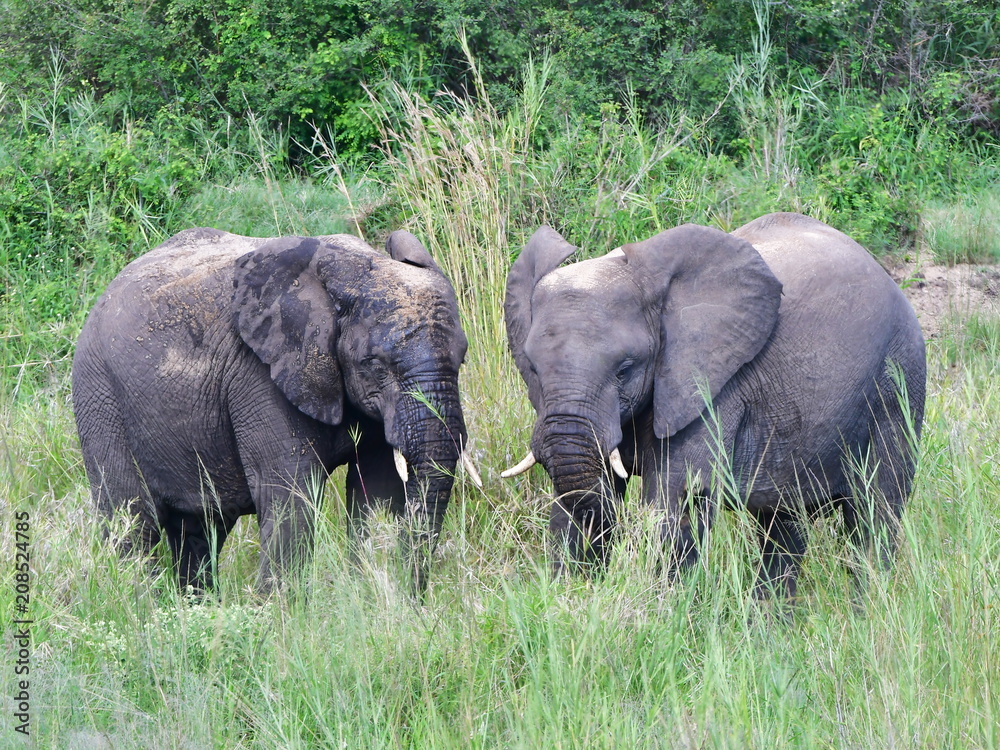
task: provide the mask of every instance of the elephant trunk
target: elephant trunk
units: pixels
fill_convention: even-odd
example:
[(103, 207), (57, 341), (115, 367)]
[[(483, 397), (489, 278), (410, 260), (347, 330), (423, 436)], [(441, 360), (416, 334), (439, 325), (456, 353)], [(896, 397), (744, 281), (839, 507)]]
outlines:
[(544, 466), (552, 479), (555, 498), (550, 523), (556, 573), (562, 570), (566, 556), (577, 562), (603, 562), (616, 517), (616, 500), (624, 491), (624, 480), (616, 476), (608, 456), (607, 446), (600, 445), (591, 421), (584, 418), (563, 416), (542, 419), (536, 430), (532, 445), (533, 451)]
[(419, 596), (425, 590), (431, 558), (437, 543), (445, 513), (448, 505), (461, 449), (467, 437), (456, 384), (432, 379), (412, 382), (404, 392), (401, 405), (399, 447), (407, 468), (405, 522), (401, 540), (405, 563), (411, 572), (414, 590)]
[(547, 417), (539, 422), (532, 443), (533, 454), (545, 467), (553, 482), (556, 496), (597, 492), (606, 495), (611, 489), (608, 474), (609, 455), (617, 446), (602, 445), (593, 421), (585, 417), (561, 415)]

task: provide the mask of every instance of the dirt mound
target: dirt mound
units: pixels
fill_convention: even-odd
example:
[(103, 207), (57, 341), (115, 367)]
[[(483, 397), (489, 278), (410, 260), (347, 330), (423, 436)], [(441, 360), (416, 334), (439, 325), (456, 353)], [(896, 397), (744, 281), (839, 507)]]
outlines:
[(1000, 316), (1000, 266), (959, 264), (954, 266), (918, 264), (912, 262), (889, 268), (889, 272), (901, 287), (916, 311), (926, 336), (931, 337), (940, 333), (943, 321), (956, 316), (965, 317), (974, 314)]

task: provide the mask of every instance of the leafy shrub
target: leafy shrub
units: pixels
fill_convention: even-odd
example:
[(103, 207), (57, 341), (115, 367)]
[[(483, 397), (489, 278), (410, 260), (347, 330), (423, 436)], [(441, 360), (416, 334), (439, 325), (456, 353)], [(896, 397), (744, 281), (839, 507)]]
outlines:
[[(254, 111), (268, 128), (285, 128), (296, 142), (308, 143), (313, 125), (335, 132), (338, 150), (366, 154), (378, 136), (364, 88), (388, 74), (427, 95), (437, 90), (476, 96), (488, 93), (501, 113), (517, 104), (520, 70), (528, 56), (553, 55), (552, 107), (560, 116), (569, 113), (597, 116), (602, 102), (620, 101), (626, 88), (634, 91), (644, 116), (657, 125), (681, 107), (696, 121), (711, 119), (708, 132), (716, 144), (729, 144), (740, 137), (736, 108), (727, 100), (729, 71), (735, 58), (746, 51), (761, 26), (754, 10), (769, 7), (767, 29), (775, 43), (771, 64), (778, 79), (828, 78), (838, 87), (856, 87), (875, 96), (902, 87), (919, 103), (922, 119), (938, 119), (965, 131), (1000, 131), (1000, 84), (993, 65), (1000, 14), (992, 0), (889, 0), (855, 13), (848, 5), (811, 2), (767, 6), (738, 0), (698, 0), (576, 3), (467, 0), (430, 0), (413, 7), (381, 0), (279, 0), (275, 2), (232, 0), (207, 5), (189, 0), (158, 0), (140, 5), (122, 0), (72, 0), (68, 2), (8, 0), (8, 22), (0, 34), (0, 54), (8, 72), (0, 80), (22, 92), (44, 85), (44, 65), (54, 52), (66, 63), (73, 84), (115, 101), (117, 109), (135, 119), (152, 120), (163, 108), (216, 123)], [(479, 82), (469, 75), (460, 38), (464, 34), (482, 66)]]
[(56, 84), (45, 111), (34, 102), (22, 99), (21, 116), (0, 121), (3, 146), (0, 150), (0, 324), (7, 338), (0, 357), (0, 368), (23, 368), (24, 363), (61, 361), (69, 356), (73, 334), (63, 329), (79, 326), (96, 290), (86, 283), (91, 272), (106, 279), (174, 223), (176, 213), (204, 176), (194, 152), (172, 133), (129, 121), (115, 128), (91, 98), (70, 96)]

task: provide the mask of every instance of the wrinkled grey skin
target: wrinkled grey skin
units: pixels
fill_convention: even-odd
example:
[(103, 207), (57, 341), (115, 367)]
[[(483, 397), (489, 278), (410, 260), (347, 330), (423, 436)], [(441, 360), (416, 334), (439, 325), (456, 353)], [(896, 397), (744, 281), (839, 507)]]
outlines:
[[(348, 463), (347, 502), (352, 539), (365, 534), (365, 519), (379, 501), (409, 522), (404, 540), (418, 593), (426, 586), (427, 566), (449, 499), (456, 462), (466, 436), (457, 378), (467, 347), (451, 285), (416, 238), (403, 231), (389, 237), (386, 256), (352, 236), (249, 238), (210, 229), (191, 229), (178, 234), (126, 267), (96, 303), (80, 335), (73, 367), (73, 400), (82, 450), (96, 505), (106, 519), (123, 507), (140, 520), (137, 541), (146, 552), (165, 534), (177, 564), (181, 586), (211, 587), (210, 563), (240, 515), (257, 514), (262, 541), (258, 587), (265, 591), (296, 567), (312, 545), (313, 498), (330, 470)], [(393, 448), (400, 449), (410, 469), (406, 487), (394, 467)]]
[[(552, 478), (555, 496), (550, 525), (560, 570), (565, 552), (575, 561), (601, 562), (606, 555), (626, 483), (612, 472), (608, 454), (619, 447), (626, 472), (642, 475), (645, 501), (662, 512), (661, 532), (673, 570), (692, 564), (723, 493), (712, 470), (721, 447), (738, 489), (735, 500), (758, 520), (763, 557), (759, 588), (794, 596), (796, 575), (806, 544), (804, 518), (841, 507), (850, 539), (885, 566), (891, 564), (895, 527), (911, 488), (925, 393), (925, 342), (913, 310), (892, 280), (861, 246), (833, 228), (805, 216), (784, 213), (764, 216), (731, 233), (694, 225), (680, 226), (606, 255), (556, 269), (575, 249), (548, 226), (537, 230), (509, 272), (505, 310), (510, 347), (538, 414), (530, 449)], [(896, 366), (905, 379), (906, 407), (902, 409), (893, 375)], [(874, 469), (872, 493), (857, 493), (857, 488)], [(705, 408), (705, 391), (712, 397), (715, 420)]]

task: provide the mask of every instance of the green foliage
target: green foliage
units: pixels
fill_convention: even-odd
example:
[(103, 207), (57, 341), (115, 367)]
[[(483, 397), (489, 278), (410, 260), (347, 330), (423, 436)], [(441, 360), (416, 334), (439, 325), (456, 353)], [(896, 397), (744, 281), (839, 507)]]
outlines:
[(966, 316), (953, 316), (945, 327), (942, 337), (942, 349), (947, 363), (953, 367), (965, 365), (982, 357), (1000, 359), (1000, 319), (974, 311)]
[[(66, 3), (5, 0), (6, 29), (0, 30), (0, 81), (22, 93), (44, 84), (44, 65), (53, 53), (64, 61), (73, 90), (113, 100), (115, 109), (135, 119), (151, 120), (164, 110), (218, 123), (253, 111), (268, 128), (285, 128), (296, 142), (308, 143), (313, 125), (334, 132), (338, 150), (366, 155), (377, 137), (364, 84), (377, 84), (386, 73), (427, 95), (438, 89), (491, 97), (501, 111), (515, 105), (521, 68), (529, 56), (553, 55), (553, 114), (598, 115), (600, 104), (621, 100), (626, 89), (635, 92), (644, 116), (657, 125), (680, 106), (695, 120), (713, 119), (708, 135), (715, 144), (727, 145), (740, 138), (736, 102), (727, 102), (729, 70), (762, 29), (755, 8), (769, 7), (766, 30), (774, 38), (770, 64), (779, 79), (824, 79), (865, 92), (868, 99), (900, 88), (913, 98), (922, 119), (942, 121), (965, 133), (999, 131), (1000, 85), (994, 70), (1000, 15), (991, 0), (896, 0), (852, 6), (809, 1), (773, 6), (741, 0), (684, 0), (668, 3), (575, 3), (466, 0), (431, 0), (412, 7), (380, 0), (282, 0), (275, 2), (234, 0), (208, 5), (187, 0), (162, 0), (141, 4), (117, 0), (72, 0)], [(483, 69), (478, 82), (469, 77), (459, 36), (464, 33)]]
[[(27, 3), (10, 0), (12, 22), (5, 35), (20, 46), (7, 52), (13, 72), (44, 63), (52, 53), (65, 62), (74, 91), (89, 92), (129, 118), (150, 121), (166, 113), (195, 116), (215, 126), (252, 111), (269, 129), (286, 128), (293, 139), (308, 142), (315, 122), (336, 132), (340, 147), (361, 152), (373, 142), (376, 130), (364, 113), (370, 103), (362, 85), (368, 78), (380, 79), (383, 69), (401, 70), (412, 58), (421, 59), (423, 46), (402, 20), (389, 15), (383, 23), (380, 2), (316, 0), (248, 3), (236, 0), (212, 4), (182, 0), (163, 0), (141, 4), (119, 0)], [(14, 77), (3, 82), (21, 92), (42, 83), (36, 73), (24, 80)]]
[[(56, 132), (49, 136), (33, 131), (15, 142), (19, 152), (8, 155), (9, 160), (0, 174), (0, 213), (3, 217), (5, 234), (16, 245), (38, 247), (70, 237), (83, 237), (83, 242), (70, 250), (76, 262), (88, 257), (88, 243), (99, 242), (129, 247), (141, 230), (141, 216), (151, 216), (158, 220), (194, 189), (199, 176), (192, 157), (169, 142), (164, 142), (143, 126), (131, 126), (123, 131), (113, 131), (98, 123)], [(15, 265), (24, 259), (14, 256)]]
[(71, 96), (59, 65), (50, 69), (51, 82), (44, 101), (19, 97), (17, 110), (7, 109), (0, 124), (4, 136), (0, 150), (0, 319), (6, 340), (0, 358), (0, 367), (9, 368), (31, 361), (67, 361), (71, 348), (70, 332), (81, 323), (95, 292), (86, 283), (89, 272), (108, 273), (146, 247), (149, 236), (159, 236), (161, 226), (171, 226), (173, 214), (203, 176), (194, 153), (171, 132), (163, 133), (130, 120), (114, 127), (91, 96)]

